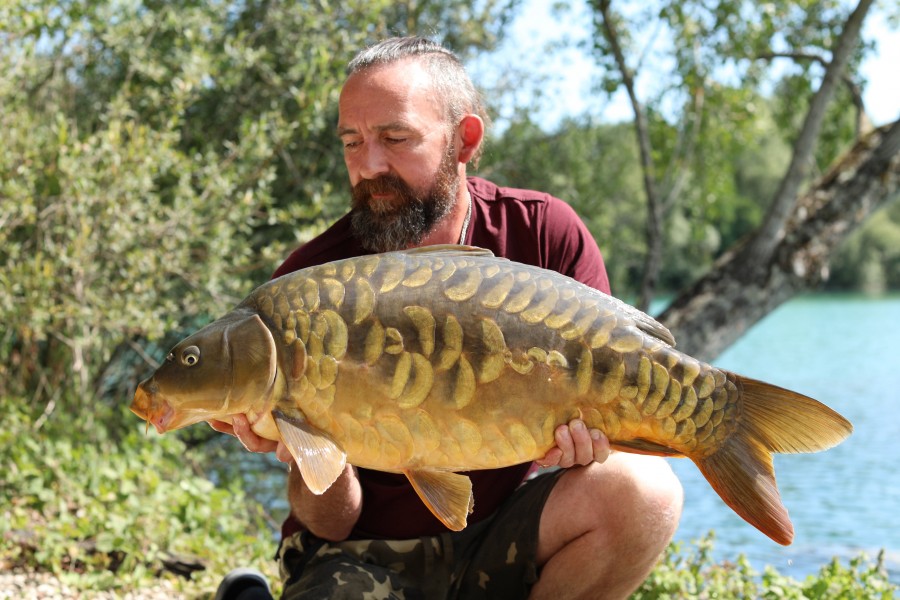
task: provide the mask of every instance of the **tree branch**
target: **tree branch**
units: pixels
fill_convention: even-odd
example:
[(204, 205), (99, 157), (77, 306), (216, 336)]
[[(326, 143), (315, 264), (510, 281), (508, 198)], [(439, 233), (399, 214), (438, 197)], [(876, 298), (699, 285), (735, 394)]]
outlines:
[(753, 277), (756, 268), (767, 263), (775, 249), (783, 238), (785, 224), (795, 204), (798, 193), (808, 174), (813, 154), (825, 115), (826, 108), (832, 97), (838, 80), (842, 75), (851, 53), (858, 41), (864, 18), (873, 0), (861, 0), (850, 15), (836, 43), (831, 60), (827, 65), (821, 85), (812, 98), (809, 109), (794, 146), (791, 162), (770, 205), (762, 225), (744, 249), (742, 257), (747, 277)]
[[(851, 99), (856, 109), (856, 115), (855, 134), (857, 138), (871, 129), (871, 123), (868, 119), (860, 86), (846, 73), (841, 76), (841, 80), (851, 95)], [(813, 62), (827, 68), (828, 62), (822, 55), (806, 52), (776, 52), (772, 51), (756, 55), (756, 59), (770, 61), (779, 58), (785, 58), (800, 62)]]
[(649, 130), (645, 110), (638, 98), (632, 70), (628, 67), (610, 9), (611, 0), (601, 0), (596, 3), (596, 9), (600, 12), (604, 36), (608, 42), (635, 115), (634, 125), (639, 148), (640, 158), (647, 204), (647, 219), (646, 228), (647, 250), (638, 307), (645, 310), (649, 305), (655, 289), (662, 258), (662, 209), (658, 196)]

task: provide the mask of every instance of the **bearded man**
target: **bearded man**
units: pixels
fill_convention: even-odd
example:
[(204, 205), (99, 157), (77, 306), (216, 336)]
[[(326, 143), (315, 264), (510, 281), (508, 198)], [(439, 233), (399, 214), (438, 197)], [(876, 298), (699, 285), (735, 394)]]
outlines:
[[(539, 462), (471, 473), (475, 506), (464, 531), (450, 532), (424, 505), (404, 476), (348, 466), (335, 483), (321, 496), (308, 490), (297, 468), (291, 468), (288, 483), (291, 513), (284, 525), (278, 557), (285, 582), (284, 598), (625, 598), (644, 580), (675, 532), (682, 507), (682, 488), (665, 461), (655, 457), (610, 452), (607, 437), (577, 419), (555, 430), (556, 446)], [(276, 276), (322, 263), (366, 254), (437, 244), (464, 244), (485, 247), (498, 256), (560, 272), (608, 294), (608, 280), (599, 248), (576, 213), (566, 203), (545, 193), (501, 187), (466, 173), (468, 163), (478, 166), (487, 120), (481, 99), (455, 54), (422, 37), (391, 38), (361, 52), (350, 64), (340, 98), (337, 128), (352, 189), (352, 209), (322, 234), (295, 250), (275, 272)], [(292, 460), (284, 446), (255, 436), (243, 416), (235, 416), (233, 424), (211, 423), (217, 430), (237, 435), (250, 451), (273, 451), (285, 463)], [(220, 588), (218, 598), (236, 597), (234, 590), (250, 591), (247, 577), (232, 577)], [(562, 467), (537, 474), (538, 467)]]

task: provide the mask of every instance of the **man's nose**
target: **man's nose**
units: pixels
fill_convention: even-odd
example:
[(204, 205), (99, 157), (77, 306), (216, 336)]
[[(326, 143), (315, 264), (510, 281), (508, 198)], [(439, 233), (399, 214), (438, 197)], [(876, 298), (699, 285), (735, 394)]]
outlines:
[(367, 179), (374, 179), (380, 176), (388, 173), (389, 169), (388, 161), (383, 147), (379, 144), (367, 144), (363, 150), (359, 165), (359, 173), (362, 178)]

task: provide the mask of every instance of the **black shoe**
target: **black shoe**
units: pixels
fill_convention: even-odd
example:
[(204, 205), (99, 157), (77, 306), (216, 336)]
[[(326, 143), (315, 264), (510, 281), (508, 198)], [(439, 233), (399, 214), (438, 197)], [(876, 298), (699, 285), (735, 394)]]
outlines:
[(214, 600), (272, 600), (273, 598), (267, 579), (262, 573), (255, 569), (249, 568), (239, 568), (231, 571), (224, 577), (216, 592)]

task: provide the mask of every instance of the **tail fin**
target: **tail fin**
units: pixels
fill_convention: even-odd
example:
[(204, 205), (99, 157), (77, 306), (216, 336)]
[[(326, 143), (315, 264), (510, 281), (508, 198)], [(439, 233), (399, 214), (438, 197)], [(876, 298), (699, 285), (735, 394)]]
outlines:
[(742, 407), (737, 428), (714, 455), (694, 460), (700, 470), (725, 503), (749, 523), (780, 544), (789, 545), (793, 538), (793, 528), (777, 488), (772, 461), (772, 453), (797, 453), (821, 451), (835, 446), (849, 436), (853, 426), (838, 413), (817, 401), (797, 393), (759, 381), (729, 373), (741, 391)]

